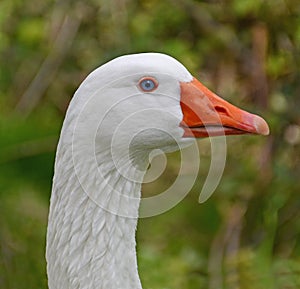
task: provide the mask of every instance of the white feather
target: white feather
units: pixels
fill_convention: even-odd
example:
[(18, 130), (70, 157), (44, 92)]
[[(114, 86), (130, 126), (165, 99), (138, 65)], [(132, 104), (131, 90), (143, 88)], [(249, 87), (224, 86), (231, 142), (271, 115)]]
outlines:
[[(154, 149), (173, 150), (178, 148), (176, 141), (182, 143), (182, 130), (179, 126), (182, 116), (180, 105), (180, 96), (179, 81), (188, 82), (192, 80), (192, 76), (181, 64), (171, 57), (161, 54), (150, 53), (119, 57), (93, 71), (80, 86), (70, 104), (63, 126), (57, 150), (47, 236), (47, 269), (50, 289), (142, 289), (137, 270), (135, 234), (137, 222), (142, 179), (147, 166), (149, 153)], [(151, 76), (157, 79), (159, 86), (155, 93), (142, 93), (137, 86), (139, 79), (145, 76)], [(173, 139), (163, 132), (167, 132), (176, 139)]]

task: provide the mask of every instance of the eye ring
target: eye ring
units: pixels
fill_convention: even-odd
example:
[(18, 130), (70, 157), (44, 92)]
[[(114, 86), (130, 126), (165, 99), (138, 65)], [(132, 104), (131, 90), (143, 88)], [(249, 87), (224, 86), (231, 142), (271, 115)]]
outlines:
[(155, 90), (158, 86), (159, 84), (157, 80), (153, 77), (144, 77), (139, 80), (138, 85), (141, 91), (146, 92), (151, 92)]

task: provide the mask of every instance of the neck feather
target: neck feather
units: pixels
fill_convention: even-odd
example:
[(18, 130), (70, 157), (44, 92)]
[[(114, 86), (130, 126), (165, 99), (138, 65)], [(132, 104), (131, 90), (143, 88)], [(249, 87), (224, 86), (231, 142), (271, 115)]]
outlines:
[[(57, 153), (50, 208), (47, 238), (47, 250), (46, 254), (49, 285), (50, 289), (74, 288), (85, 289), (142, 289), (137, 270), (135, 234), (136, 229), (139, 205), (141, 182), (123, 176), (114, 166), (110, 156), (106, 151), (97, 155), (97, 162), (85, 157), (79, 158), (75, 163), (71, 144), (59, 144)], [(134, 166), (128, 166), (127, 171), (128, 175), (141, 179), (141, 174), (135, 174)], [(99, 179), (99, 170), (101, 174)]]

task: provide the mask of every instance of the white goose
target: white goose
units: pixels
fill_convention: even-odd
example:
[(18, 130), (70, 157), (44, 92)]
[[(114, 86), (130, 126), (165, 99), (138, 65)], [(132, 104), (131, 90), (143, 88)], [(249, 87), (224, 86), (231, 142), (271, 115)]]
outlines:
[(228, 134), (242, 134), (246, 133), (267, 135), (269, 131), (268, 126), (262, 118), (239, 109), (215, 95), (191, 75), (184, 66), (171, 57), (163, 54), (147, 53), (119, 57), (98, 68), (87, 77), (76, 92), (70, 104), (62, 129), (57, 151), (49, 217), (46, 254), (49, 289), (142, 289), (137, 269), (135, 233), (137, 224), (141, 185), (144, 173), (147, 167), (149, 153), (156, 148), (166, 151), (176, 150), (179, 146), (188, 144), (192, 137), (201, 137)]

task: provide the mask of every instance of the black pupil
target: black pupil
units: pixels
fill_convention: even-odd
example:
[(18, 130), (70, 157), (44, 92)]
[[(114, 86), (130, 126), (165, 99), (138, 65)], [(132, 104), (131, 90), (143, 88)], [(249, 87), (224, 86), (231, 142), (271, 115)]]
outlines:
[(146, 88), (151, 88), (152, 86), (152, 82), (150, 80), (146, 80), (144, 84)]

